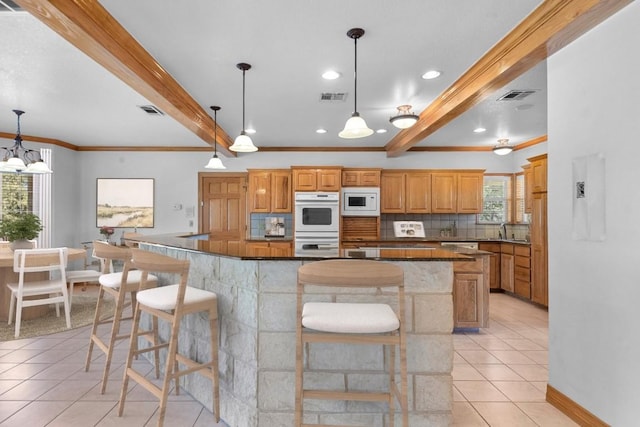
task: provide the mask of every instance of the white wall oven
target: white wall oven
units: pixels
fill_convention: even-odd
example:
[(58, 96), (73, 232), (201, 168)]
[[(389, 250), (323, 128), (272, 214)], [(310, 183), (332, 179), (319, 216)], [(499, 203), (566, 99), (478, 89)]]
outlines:
[(294, 215), (295, 228), (294, 233), (294, 251), (296, 256), (337, 256), (339, 252), (340, 195), (338, 192), (296, 192), (294, 199), (295, 208)]

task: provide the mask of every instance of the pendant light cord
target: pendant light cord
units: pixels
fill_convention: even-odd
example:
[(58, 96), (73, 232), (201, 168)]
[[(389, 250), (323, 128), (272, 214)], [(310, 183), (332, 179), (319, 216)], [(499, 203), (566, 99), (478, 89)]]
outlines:
[(242, 110), (242, 127), (241, 134), (245, 134), (245, 73), (246, 71), (243, 67), (242, 71), (243, 75), (243, 80), (242, 84), (243, 90), (242, 88), (243, 93)]
[(217, 157), (217, 110), (214, 109), (214, 157)]
[(357, 113), (357, 38), (358, 37), (354, 38), (354, 52), (355, 50), (354, 59), (354, 109), (354, 113)]

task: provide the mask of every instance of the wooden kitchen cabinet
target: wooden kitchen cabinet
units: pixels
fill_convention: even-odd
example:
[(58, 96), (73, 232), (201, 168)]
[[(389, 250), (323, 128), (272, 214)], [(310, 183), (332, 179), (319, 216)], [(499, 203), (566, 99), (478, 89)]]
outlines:
[(484, 172), (459, 172), (457, 180), (457, 194), (456, 213), (480, 213), (483, 209), (483, 190)]
[(531, 301), (548, 306), (548, 276), (547, 233), (547, 192), (534, 193), (531, 220), (531, 289)]
[(361, 169), (351, 168), (342, 170), (342, 187), (380, 187), (381, 169)]
[(432, 182), (432, 213), (456, 213), (457, 191), (457, 173), (451, 171), (449, 172), (432, 172), (431, 178)]
[(431, 213), (431, 173), (422, 171), (386, 172), (383, 171), (381, 175), (381, 213)]
[(281, 170), (249, 170), (248, 176), (249, 212), (254, 213), (292, 213), (292, 207), (291, 174), (290, 170)]
[(514, 279), (515, 267), (514, 244), (506, 243), (502, 243), (501, 246), (500, 269), (500, 278), (501, 289), (510, 292), (514, 292)]
[(514, 293), (525, 298), (530, 299), (531, 295), (530, 248), (528, 245), (514, 245)]
[(483, 171), (476, 170), (455, 171), (431, 171), (432, 182), (431, 186), (432, 190), (432, 213), (481, 213), (483, 206), (483, 182), (484, 176)]
[(342, 167), (324, 167), (320, 168), (316, 167), (292, 167), (293, 183), (294, 191), (340, 191), (341, 185), (341, 177)]
[(477, 255), (475, 260), (471, 261), (458, 262), (454, 262), (453, 297), (454, 323), (454, 328), (479, 328), (488, 326), (489, 314), (489, 288), (488, 284), (490, 267), (489, 265), (491, 256), (487, 254), (482, 255)]
[(536, 156), (528, 159), (531, 164), (532, 190), (533, 193), (543, 192), (547, 192), (547, 153), (542, 155)]
[(245, 256), (265, 257), (268, 256), (284, 257), (288, 257), (292, 256), (292, 243), (287, 241), (288, 242), (260, 241), (254, 241), (245, 243)]
[(531, 165), (529, 164), (522, 167), (524, 174), (524, 191), (525, 195), (524, 200), (524, 213), (531, 213), (532, 209), (533, 193), (533, 181)]
[(479, 242), (479, 250), (490, 252), (494, 255), (489, 256), (489, 265), (490, 269), (489, 276), (489, 284), (490, 290), (496, 290), (501, 288), (500, 281), (500, 255), (501, 257), (500, 248), (500, 243), (490, 242)]

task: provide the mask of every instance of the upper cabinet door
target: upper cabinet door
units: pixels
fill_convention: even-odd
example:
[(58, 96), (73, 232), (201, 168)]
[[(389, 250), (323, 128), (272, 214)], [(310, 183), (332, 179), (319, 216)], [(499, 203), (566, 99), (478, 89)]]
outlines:
[(482, 212), (483, 206), (483, 173), (459, 173), (457, 180), (457, 213), (478, 213)]
[(406, 194), (405, 213), (430, 213), (432, 205), (431, 177), (431, 173), (415, 172), (406, 173), (406, 179), (405, 183), (406, 187)]
[(317, 184), (316, 181), (316, 169), (293, 169), (294, 191), (316, 191)]
[(292, 212), (292, 206), (291, 173), (288, 171), (274, 171), (271, 175), (271, 212), (288, 213)]
[(432, 172), (431, 176), (432, 184), (432, 213), (455, 213), (457, 206), (457, 173), (453, 172)]
[(317, 184), (317, 191), (340, 191), (341, 185), (341, 169), (319, 169), (317, 172), (317, 176), (316, 180)]
[(380, 199), (381, 213), (405, 213), (405, 173), (383, 172), (381, 176), (381, 191)]
[(531, 162), (532, 177), (533, 183), (532, 189), (533, 193), (547, 192), (547, 154), (542, 155), (527, 159)]

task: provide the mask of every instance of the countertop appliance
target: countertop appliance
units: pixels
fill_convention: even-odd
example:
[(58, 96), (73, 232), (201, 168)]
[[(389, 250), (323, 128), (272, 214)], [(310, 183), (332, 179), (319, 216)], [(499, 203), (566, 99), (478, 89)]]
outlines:
[(380, 216), (380, 189), (377, 187), (346, 187), (342, 189), (341, 215), (346, 216), (369, 216), (373, 217)]
[(295, 208), (294, 252), (296, 256), (337, 256), (339, 252), (340, 192), (296, 192), (294, 199)]

